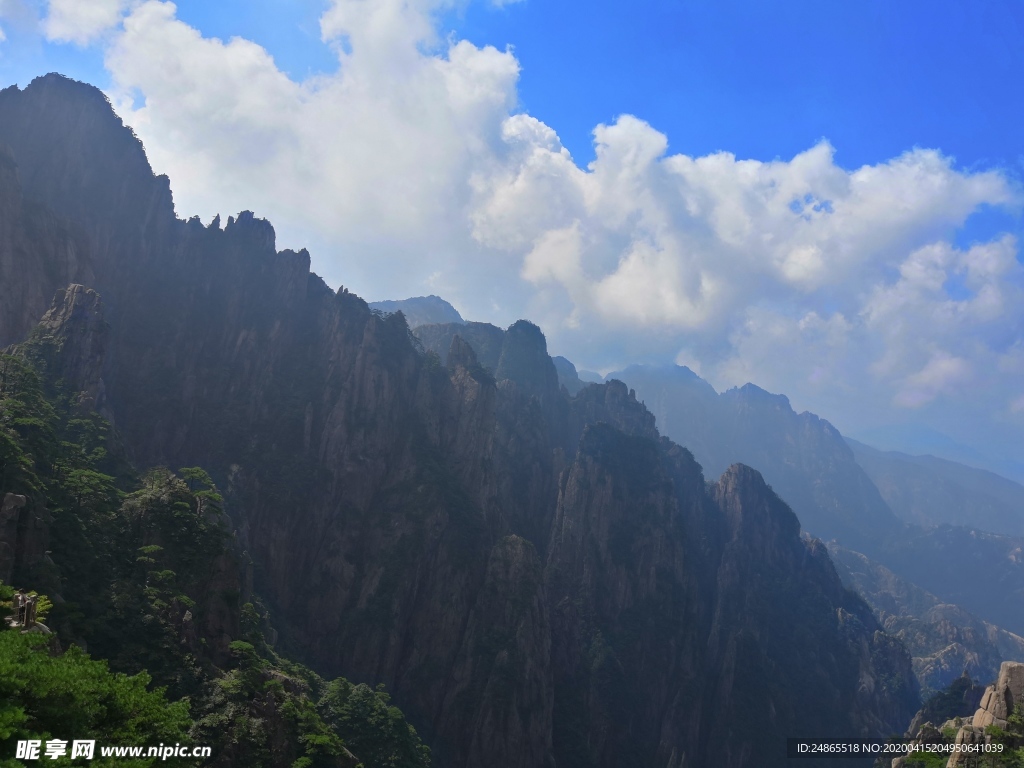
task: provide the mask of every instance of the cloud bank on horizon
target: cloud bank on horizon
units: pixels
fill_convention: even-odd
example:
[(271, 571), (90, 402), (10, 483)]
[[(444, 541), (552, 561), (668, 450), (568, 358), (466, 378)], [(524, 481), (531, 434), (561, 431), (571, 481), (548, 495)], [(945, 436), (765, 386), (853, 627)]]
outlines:
[(962, 170), (938, 149), (913, 148), (884, 162), (851, 170), (840, 168), (826, 139), (788, 160), (744, 160), (724, 151), (700, 157), (668, 153), (668, 138), (638, 116), (624, 115), (593, 130), (596, 158), (585, 168), (576, 163), (550, 127), (518, 107), (519, 62), (513, 52), (442, 35), (436, 18), (457, 0), (332, 0), (320, 19), (321, 39), (338, 57), (337, 71), (296, 80), (284, 73), (267, 50), (244, 38), (214, 39), (180, 20), (172, 2), (50, 0), (40, 27), (49, 40), (102, 49), (116, 110), (143, 140), (155, 170), (170, 176), (179, 215), (205, 218), (249, 208), (274, 222), (281, 246), (310, 247), (317, 272), (373, 300), (439, 292), (467, 316), (504, 324), (526, 316), (543, 326), (552, 349), (585, 366), (605, 370), (637, 361), (670, 360), (689, 365), (720, 388), (753, 381), (833, 420), (844, 432), (902, 422), (927, 424), (967, 443), (997, 445), (1024, 462), (1017, 436), (1024, 425), (1024, 269), (1012, 234), (958, 248), (955, 235), (972, 214), (993, 207), (1020, 213), (1024, 194), (1007, 172)]

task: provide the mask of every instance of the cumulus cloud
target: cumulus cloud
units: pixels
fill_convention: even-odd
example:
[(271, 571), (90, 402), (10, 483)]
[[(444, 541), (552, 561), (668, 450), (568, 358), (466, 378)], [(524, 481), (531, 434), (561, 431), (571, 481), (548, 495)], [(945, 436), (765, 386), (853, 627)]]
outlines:
[[(964, 171), (938, 150), (915, 148), (877, 164), (847, 170), (836, 163), (834, 148), (825, 140), (791, 158), (760, 162), (721, 152), (701, 157), (667, 153), (668, 138), (639, 117), (625, 115), (594, 129), (595, 159), (585, 168), (576, 163), (549, 125), (517, 108), (519, 64), (513, 53), (443, 35), (436, 18), (459, 0), (334, 0), (321, 18), (320, 39), (337, 53), (337, 71), (299, 81), (287, 77), (267, 51), (246, 39), (209, 39), (177, 18), (173, 3), (150, 0), (133, 5), (104, 46), (116, 108), (144, 141), (156, 170), (170, 174), (179, 215), (229, 213), (250, 207), (275, 222), (282, 246), (311, 246), (315, 269), (374, 300), (442, 290), (467, 316), (504, 323), (525, 315), (543, 324), (552, 348), (588, 368), (609, 369), (641, 358), (691, 361), (719, 387), (755, 381), (848, 426), (867, 419), (882, 423), (903, 413), (934, 420), (954, 411), (960, 420), (1023, 419), (1018, 361), (1023, 360), (1024, 278), (1016, 241), (1009, 235), (961, 249), (953, 235), (984, 205), (1020, 210), (1021, 192), (1001, 171)], [(124, 5), (104, 2), (77, 17), (75, 34), (55, 25), (53, 36), (81, 42), (118, 23)], [(73, 7), (53, 0), (48, 23), (56, 24), (55, 9)]]
[(444, 43), (439, 53), (424, 53), (422, 47), (437, 43), (429, 19), (436, 6), (411, 2), (343, 0), (324, 13), (321, 32), (327, 41), (338, 41), (339, 71), (299, 83), (288, 79), (265, 50), (245, 39), (211, 40), (177, 19), (173, 3), (143, 2), (124, 20), (124, 30), (106, 51), (106, 62), (115, 82), (113, 97), (121, 113), (143, 139), (155, 167), (171, 175), (179, 212), (210, 217), (216, 212), (252, 208), (274, 220), (284, 245), (317, 245), (320, 266), (332, 278), (376, 294), (413, 291), (438, 267), (465, 255), (465, 219), (473, 170), (487, 165), (501, 144), (501, 124), (515, 104), (519, 64), (510, 53), (461, 41)]
[(59, 42), (69, 42), (81, 45), (89, 44), (120, 23), (121, 17), (129, 4), (129, 0), (48, 0), (46, 14), (43, 20), (43, 31), (48, 40)]

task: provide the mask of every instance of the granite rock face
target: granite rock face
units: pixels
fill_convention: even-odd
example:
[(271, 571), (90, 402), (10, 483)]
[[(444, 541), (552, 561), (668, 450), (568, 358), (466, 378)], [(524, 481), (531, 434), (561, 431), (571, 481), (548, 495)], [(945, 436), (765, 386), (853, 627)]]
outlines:
[[(422, 354), (402, 314), (382, 315), (345, 289), (334, 292), (310, 272), (307, 252), (275, 251), (273, 227), (248, 212), (208, 226), (176, 219), (166, 178), (152, 176), (141, 146), (95, 89), (49, 75), (26, 88), (0, 91), (0, 141), (9, 144), (28, 199), (76, 233), (110, 330), (89, 322), (106, 349), (99, 379), (87, 362), (95, 356), (60, 330), (90, 318), (91, 293), (69, 287), (49, 317), (57, 364), (84, 382), (103, 380), (102, 397), (138, 465), (206, 466), (224, 491), (241, 541), (254, 561), (254, 585), (279, 617), (280, 643), (326, 675), (385, 685), (433, 748), (440, 767), (493, 768), (540, 766), (782, 766), (785, 754), (762, 748), (789, 735), (875, 735), (903, 729), (918, 703), (908, 655), (879, 626), (864, 603), (843, 588), (821, 544), (801, 540), (795, 516), (752, 469), (732, 466), (710, 489), (692, 453), (657, 434), (653, 416), (621, 381), (585, 387), (574, 398), (562, 391), (541, 330), (523, 320), (504, 331), (469, 322), (444, 335), (443, 355)], [(0, 303), (26, 289), (36, 272), (14, 270), (12, 283), (0, 284)], [(50, 295), (67, 285), (57, 274)]]
[[(1008, 724), (1006, 719), (1014, 712), (1014, 708), (1024, 703), (1024, 663), (1004, 662), (1000, 669), (996, 682), (986, 688), (979, 707), (971, 722), (963, 725), (956, 734), (955, 745), (979, 745), (992, 743), (992, 736), (986, 732), (986, 728), (993, 726), (1005, 730)], [(947, 764), (947, 768), (953, 768), (967, 763), (972, 756), (969, 752), (959, 751), (952, 754)]]
[(1014, 707), (1024, 701), (1024, 663), (1004, 662), (1001, 666), (996, 682), (986, 689), (972, 723), (973, 727), (978, 728), (994, 725), (1006, 729), (1007, 719), (1013, 712)]

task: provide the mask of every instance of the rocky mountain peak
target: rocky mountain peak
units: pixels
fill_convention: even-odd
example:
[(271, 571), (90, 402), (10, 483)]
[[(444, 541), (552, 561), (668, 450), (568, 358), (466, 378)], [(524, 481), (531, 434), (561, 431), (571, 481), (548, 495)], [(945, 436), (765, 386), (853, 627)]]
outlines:
[(603, 384), (586, 387), (579, 392), (572, 402), (571, 417), (573, 425), (573, 435), (581, 435), (586, 424), (604, 421), (612, 425), (619, 430), (629, 435), (639, 435), (653, 439), (658, 439), (658, 432), (655, 425), (655, 417), (636, 398), (635, 393), (619, 380), (611, 380)]
[(98, 88), (52, 73), (35, 79), (23, 91), (13, 86), (0, 91), (0, 142), (9, 144), (18, 160), (26, 196), (48, 205), (58, 215), (74, 219), (87, 217), (104, 222), (128, 216), (141, 225), (159, 223), (166, 225), (174, 220), (174, 210), (168, 177), (154, 175), (141, 142), (114, 112), (107, 98)]
[(460, 336), (456, 335), (452, 340), (447, 357), (447, 364), (448, 370), (454, 372), (459, 366), (471, 372), (480, 366), (472, 346)]
[(547, 352), (546, 339), (539, 327), (526, 320), (519, 320), (506, 330), (495, 375), (498, 380), (508, 380), (513, 382), (524, 392), (537, 396), (543, 401), (553, 398), (559, 389), (557, 372)]
[(252, 211), (245, 210), (239, 213), (237, 218), (229, 216), (225, 231), (227, 235), (232, 235), (254, 249), (272, 254), (276, 252), (276, 234), (273, 226), (268, 220), (256, 217)]
[(747, 383), (740, 387), (729, 390), (723, 393), (723, 397), (736, 399), (741, 402), (754, 403), (761, 405), (770, 404), (780, 411), (789, 412), (793, 411), (788, 397), (782, 394), (771, 393), (752, 383)]
[(712, 495), (717, 505), (724, 513), (734, 539), (744, 538), (769, 549), (778, 541), (794, 541), (799, 535), (800, 523), (793, 511), (774, 492), (764, 480), (760, 472), (742, 464), (734, 464), (726, 470), (712, 488)]

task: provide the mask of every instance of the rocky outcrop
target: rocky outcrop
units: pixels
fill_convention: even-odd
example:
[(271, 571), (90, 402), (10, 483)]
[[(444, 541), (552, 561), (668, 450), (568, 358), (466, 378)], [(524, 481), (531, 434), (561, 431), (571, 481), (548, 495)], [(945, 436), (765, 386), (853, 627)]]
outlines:
[(1012, 662), (1003, 662), (996, 682), (987, 688), (972, 722), (973, 727), (982, 728), (992, 725), (1005, 729), (1007, 725), (1007, 719), (1013, 712), (1016, 705), (1024, 703), (1024, 663)]
[[(1005, 731), (1008, 726), (1008, 719), (1014, 712), (1014, 708), (1024, 704), (1024, 663), (1006, 662), (1001, 666), (996, 682), (986, 688), (979, 707), (970, 723), (963, 725), (956, 735), (955, 745), (966, 745), (992, 744), (992, 735), (985, 730), (993, 726)], [(965, 751), (956, 751), (951, 755), (946, 768), (953, 768), (967, 763), (972, 754)]]
[(866, 606), (842, 587), (820, 545), (802, 542), (793, 514), (754, 471), (735, 466), (710, 491), (691, 453), (657, 434), (653, 417), (621, 381), (586, 387), (574, 398), (563, 395), (541, 331), (524, 320), (497, 334), (469, 322), (447, 336), (443, 357), (421, 353), (402, 314), (382, 315), (345, 290), (333, 292), (310, 271), (307, 252), (275, 251), (271, 225), (245, 212), (222, 228), (175, 219), (166, 180), (151, 175), (139, 145), (95, 90), (52, 76), (0, 94), (0, 140), (10, 144), (33, 199), (81, 231), (110, 326), (103, 376), (107, 401), (131, 454), (140, 465), (205, 466), (224, 490), (241, 539), (254, 562), (254, 585), (279, 616), (280, 642), (324, 673), (387, 686), (444, 766), (472, 768), (545, 765), (782, 766), (785, 752), (767, 754), (757, 746), (782, 735), (879, 734), (901, 729), (916, 707), (908, 657), (881, 632)]

